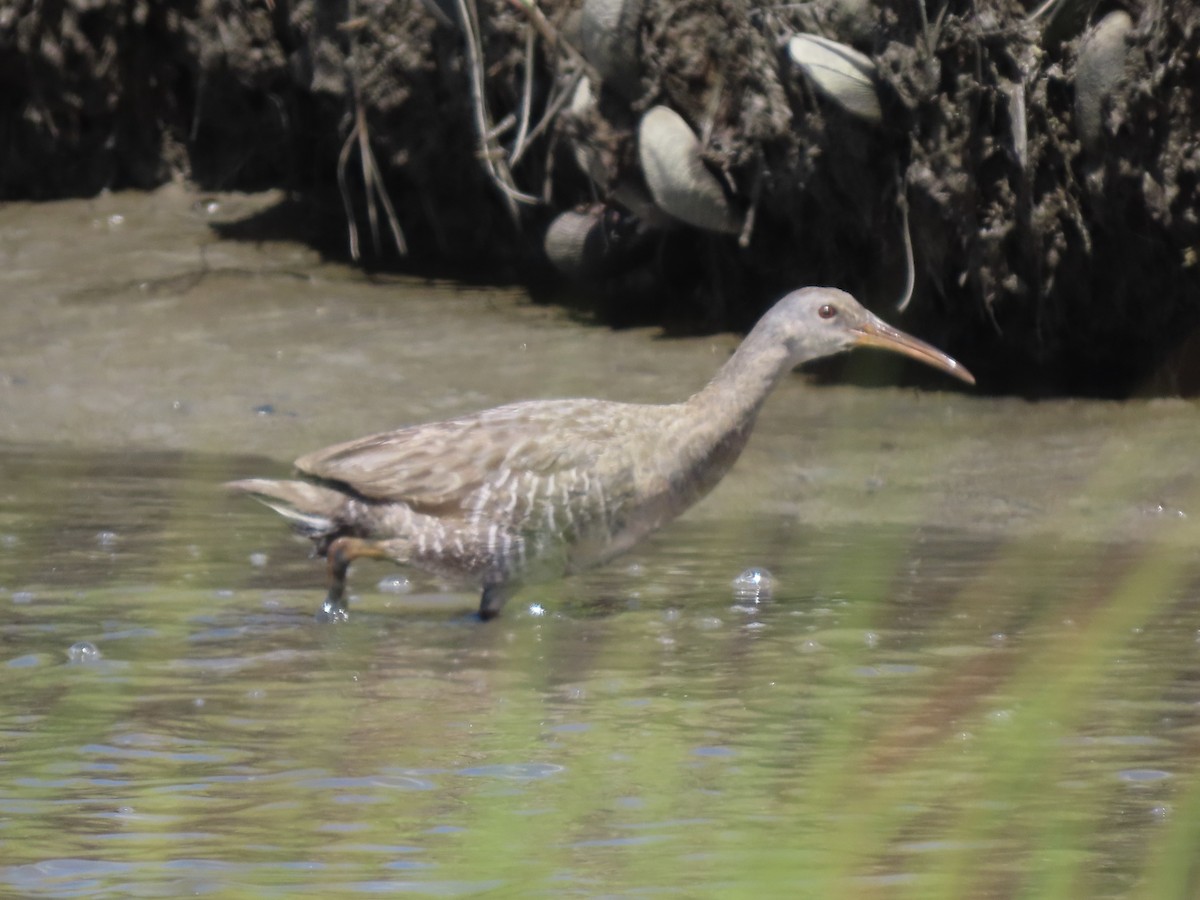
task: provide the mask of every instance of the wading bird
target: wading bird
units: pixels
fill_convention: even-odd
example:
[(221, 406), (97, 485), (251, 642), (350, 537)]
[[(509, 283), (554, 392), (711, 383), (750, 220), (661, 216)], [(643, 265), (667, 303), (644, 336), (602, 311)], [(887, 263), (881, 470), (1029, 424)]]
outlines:
[(252, 495), (283, 515), (328, 560), (329, 590), (321, 612), (324, 618), (345, 619), (347, 569), (355, 558), (387, 559), (478, 586), (482, 590), (479, 617), (492, 619), (521, 583), (572, 573), (611, 559), (694, 504), (719, 482), (743, 450), (766, 396), (794, 366), (858, 346), (874, 346), (904, 354), (973, 384), (975, 380), (961, 364), (935, 348), (884, 323), (845, 292), (830, 288), (804, 288), (786, 295), (767, 312), (704, 389), (681, 403), (663, 405), (622, 403), (588, 399), (525, 401), (446, 421), (402, 428), (326, 448), (300, 458), (295, 465), (300, 480), (249, 479), (229, 483), (231, 490)]

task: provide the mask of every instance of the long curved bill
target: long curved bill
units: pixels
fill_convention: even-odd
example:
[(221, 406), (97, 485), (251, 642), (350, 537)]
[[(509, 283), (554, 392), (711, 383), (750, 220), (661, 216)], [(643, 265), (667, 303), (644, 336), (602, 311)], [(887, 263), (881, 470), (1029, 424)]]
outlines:
[(975, 385), (975, 378), (963, 365), (942, 351), (888, 324), (882, 320), (872, 316), (872, 318), (852, 328), (856, 345), (881, 348), (907, 356), (947, 373), (969, 384)]

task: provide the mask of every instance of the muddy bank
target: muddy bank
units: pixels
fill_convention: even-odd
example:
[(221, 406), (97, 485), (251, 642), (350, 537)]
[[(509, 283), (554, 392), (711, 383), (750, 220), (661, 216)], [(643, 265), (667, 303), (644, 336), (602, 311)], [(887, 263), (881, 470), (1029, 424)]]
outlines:
[[(57, 4), (28, 2), (0, 9), (0, 197), (43, 198), (187, 178), (209, 189), (285, 188), (291, 196), (283, 210), (243, 224), (241, 234), (288, 233), (368, 265), (528, 279), (565, 272), (548, 290), (558, 297), (586, 293), (616, 322), (675, 319), (706, 327), (745, 327), (774, 296), (799, 283), (839, 284), (965, 359), (993, 390), (1104, 392), (1193, 390), (1200, 382), (1187, 341), (1200, 319), (1200, 62), (1200, 8), (1182, 2), (955, 0), (922, 8), (906, 0), (825, 0), (772, 7), (733, 0), (688, 0), (671, 4), (544, 2), (538, 11), (504, 0), (151, 3), (71, 0)], [(912, 298), (902, 316), (892, 310), (912, 280)]]

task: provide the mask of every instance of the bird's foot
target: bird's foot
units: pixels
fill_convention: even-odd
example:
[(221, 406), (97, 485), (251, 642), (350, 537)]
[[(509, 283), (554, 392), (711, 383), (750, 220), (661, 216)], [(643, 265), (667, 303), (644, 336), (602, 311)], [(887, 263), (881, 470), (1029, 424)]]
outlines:
[(511, 587), (499, 584), (490, 584), (484, 586), (478, 613), (479, 619), (484, 622), (489, 621), (497, 617), (512, 591)]
[(370, 550), (368, 543), (358, 539), (346, 537), (339, 537), (331, 542), (326, 550), (329, 585), (328, 593), (316, 617), (319, 622), (344, 622), (348, 620), (348, 613), (346, 595), (346, 580), (350, 563), (358, 556), (365, 555), (364, 548)]
[(318, 622), (325, 623), (339, 623), (348, 621), (349, 613), (344, 600), (328, 595), (315, 617)]

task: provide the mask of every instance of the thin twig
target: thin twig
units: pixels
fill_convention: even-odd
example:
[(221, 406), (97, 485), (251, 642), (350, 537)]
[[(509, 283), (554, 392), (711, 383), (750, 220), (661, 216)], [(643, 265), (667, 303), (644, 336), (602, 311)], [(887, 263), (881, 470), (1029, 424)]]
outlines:
[(925, 0), (916, 0), (919, 12), (927, 54), (933, 56), (940, 41), (940, 35), (944, 20), (949, 8), (948, 0), (944, 2), (931, 28), (925, 8)]
[[(491, 158), (488, 137), (491, 128), (486, 108), (481, 57), (482, 51), (475, 26), (476, 18), (472, 14), (474, 7), (465, 0), (457, 0), (459, 11), (460, 23), (465, 33), (467, 53), (471, 76), (470, 82), (477, 134), (481, 147), (481, 154), (490, 175), (498, 184), (499, 178)], [(510, 212), (515, 218), (518, 212), (510, 205)]]
[(752, 186), (749, 206), (743, 221), (743, 226), (739, 235), (738, 246), (744, 249), (750, 245), (752, 235), (756, 219), (757, 210), (765, 174), (765, 162), (760, 148), (757, 154), (757, 165)]
[(915, 0), (918, 11), (926, 46), (927, 52), (932, 52), (932, 48), (930, 44), (930, 34), (929, 23), (925, 5), (925, 0)]
[(472, 0), (457, 0), (463, 29), (465, 33), (471, 76), (470, 80), (477, 133), (480, 143), (480, 156), (488, 173), (507, 201), (506, 205), (515, 223), (519, 224), (520, 218), (518, 203), (538, 204), (539, 198), (520, 192), (513, 183), (505, 158), (495, 156), (488, 136), (491, 131), (490, 116), (487, 107), (482, 60), (483, 53), (478, 24), (478, 16)]
[(523, 150), (529, 126), (532, 101), (532, 94), (535, 40), (535, 31), (532, 26), (527, 29), (521, 111), (518, 130), (514, 141), (512, 155), (514, 161)]
[(382, 253), (376, 202), (380, 202), (383, 206), (397, 252), (402, 256), (407, 255), (408, 249), (404, 235), (370, 144), (369, 129), (359, 87), (347, 60), (347, 75), (351, 84), (351, 91), (355, 109), (350, 130), (339, 154), (336, 175), (347, 221), (351, 258), (357, 262), (361, 256), (355, 213), (346, 177), (350, 155), (356, 144), (359, 151), (364, 193), (374, 249), (377, 256)]
[(560, 135), (555, 132), (547, 143), (547, 149), (544, 166), (543, 184), (541, 194), (543, 204), (549, 206), (553, 198), (553, 178), (555, 171), (556, 156), (554, 150)]
[(898, 311), (904, 312), (911, 301), (915, 287), (915, 262), (908, 215), (907, 186), (907, 176), (900, 185), (898, 202), (902, 219), (902, 233), (905, 252), (906, 270), (906, 281), (904, 293), (897, 305)]
[(531, 205), (540, 205), (541, 201), (539, 197), (523, 192), (510, 182), (502, 180), (497, 180), (497, 185), (504, 194), (516, 203)]
[(1047, 0), (1027, 15), (1026, 19), (1031, 22), (1036, 21), (1046, 13), (1060, 4), (1060, 0)]
[(1028, 129), (1024, 71), (1018, 67), (1018, 71), (1022, 77), (1020, 81), (1014, 82), (1012, 89), (1009, 93), (1009, 102), (1013, 144), (1018, 163), (1024, 175), (1028, 167)]
[(346, 169), (351, 151), (354, 145), (357, 129), (353, 127), (345, 140), (339, 155), (336, 174), (348, 226), (350, 255), (352, 259), (357, 262), (360, 258), (358, 239), (354, 210), (346, 180)]
[[(554, 120), (557, 114), (571, 99), (579, 82), (584, 76), (582, 72), (574, 72), (564, 89), (547, 107), (542, 118), (538, 123), (529, 133), (522, 151), (531, 146), (533, 142)], [(515, 152), (509, 162), (513, 166), (517, 165), (523, 156), (523, 152)]]
[[(396, 213), (386, 189), (376, 160), (368, 142), (364, 142), (367, 161), (372, 175), (372, 181), (384, 209), (397, 251), (403, 256), (408, 252), (406, 241)], [(365, 120), (363, 127), (365, 132), (366, 127)]]
[(377, 209), (373, 197), (374, 182), (372, 176), (372, 169), (369, 161), (372, 156), (363, 108), (359, 97), (356, 83), (355, 88), (355, 119), (354, 132), (357, 134), (362, 178), (366, 197), (366, 205), (373, 248), (377, 257), (381, 255)]
[(526, 15), (542, 37), (551, 48), (561, 48), (567, 53), (592, 81), (598, 84), (602, 79), (599, 72), (587, 61), (582, 52), (567, 40), (561, 33), (545, 16), (532, 0), (509, 0), (510, 4)]
[(949, 3), (947, 2), (941, 8), (934, 22), (932, 40), (933, 44), (930, 50), (931, 53), (935, 51), (940, 41), (940, 37), (942, 28), (949, 10)]
[(494, 124), (487, 136), (489, 142), (497, 139), (518, 124), (516, 117), (513, 113), (509, 113), (502, 119), (498, 122)]

